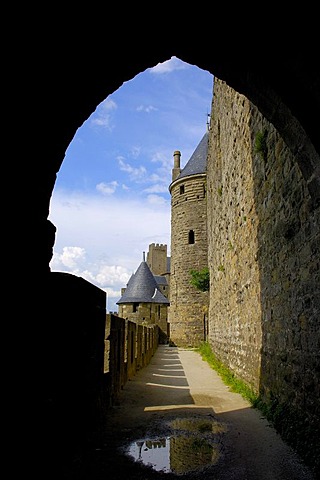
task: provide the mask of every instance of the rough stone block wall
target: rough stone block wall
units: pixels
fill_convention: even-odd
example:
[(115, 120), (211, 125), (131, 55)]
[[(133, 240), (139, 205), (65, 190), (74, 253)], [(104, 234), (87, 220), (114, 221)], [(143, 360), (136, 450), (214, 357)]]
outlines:
[(127, 376), (128, 380), (132, 378), (135, 375), (136, 371), (136, 330), (137, 326), (136, 323), (128, 321), (127, 324), (127, 337), (126, 341), (127, 345), (127, 358), (126, 362)]
[(302, 415), (310, 426), (319, 421), (319, 401), (320, 335), (319, 322), (320, 300), (319, 249), (320, 244), (319, 223), (319, 209), (314, 210), (307, 185), (291, 153), (271, 123), (267, 122), (247, 99), (234, 91), (223, 82), (215, 78), (210, 134), (208, 168), (208, 244), (210, 277), (209, 340), (214, 352), (231, 370), (270, 402), (275, 399), (281, 404), (286, 404)]
[(209, 149), (207, 178), (208, 184), (208, 252), (210, 275), (209, 338), (214, 350), (225, 364), (258, 392), (260, 377), (262, 333), (261, 316), (259, 267), (257, 256), (259, 248), (257, 234), (259, 220), (255, 205), (252, 165), (252, 146), (250, 125), (252, 113), (251, 106), (246, 98), (238, 94), (215, 78), (213, 103), (209, 139)]
[(149, 245), (149, 250), (147, 254), (147, 263), (150, 269), (154, 275), (161, 275), (166, 273), (167, 269), (167, 245), (163, 244), (156, 244), (154, 243)]
[(167, 313), (168, 309), (167, 305), (157, 304), (143, 303), (139, 303), (138, 308), (133, 312), (133, 304), (121, 304), (119, 307), (119, 316), (140, 325), (158, 325), (160, 334), (160, 339), (161, 343), (165, 343), (167, 341), (168, 329), (168, 315)]
[[(180, 183), (173, 187), (171, 193), (171, 263), (170, 286), (170, 305), (169, 310), (170, 338), (173, 343), (179, 346), (198, 346), (200, 342), (204, 340), (204, 315), (208, 302), (208, 293), (198, 291), (190, 282), (191, 278), (190, 270), (200, 270), (207, 266), (208, 251), (207, 246), (207, 215), (206, 182), (205, 175), (183, 181), (184, 193), (180, 193)], [(194, 230), (194, 244), (189, 244), (189, 230)]]
[(144, 327), (141, 325), (137, 325), (136, 334), (136, 365), (137, 371), (141, 369), (143, 366), (143, 337), (143, 331)]
[(104, 373), (110, 378), (109, 383), (109, 406), (118, 404), (119, 400), (120, 391), (127, 381), (126, 377), (125, 364), (126, 338), (126, 322), (124, 319), (109, 313), (110, 314), (106, 314), (105, 337), (104, 368)]

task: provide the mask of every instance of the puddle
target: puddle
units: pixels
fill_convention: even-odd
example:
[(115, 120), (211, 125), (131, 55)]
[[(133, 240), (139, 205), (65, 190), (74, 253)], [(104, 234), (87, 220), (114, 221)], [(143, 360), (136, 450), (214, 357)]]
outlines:
[(171, 472), (170, 465), (170, 437), (167, 437), (159, 439), (152, 439), (140, 440), (132, 443), (128, 449), (127, 454), (134, 458), (137, 461), (141, 462), (145, 465), (151, 465), (153, 469), (158, 471), (162, 471), (166, 473)]
[(213, 465), (219, 460), (221, 452), (221, 434), (225, 431), (225, 427), (221, 424), (213, 420), (199, 419), (175, 419), (168, 424), (173, 433), (167, 436), (141, 439), (132, 442), (125, 453), (130, 456), (136, 461), (151, 466), (154, 470), (161, 471), (165, 473), (185, 474), (189, 472)]

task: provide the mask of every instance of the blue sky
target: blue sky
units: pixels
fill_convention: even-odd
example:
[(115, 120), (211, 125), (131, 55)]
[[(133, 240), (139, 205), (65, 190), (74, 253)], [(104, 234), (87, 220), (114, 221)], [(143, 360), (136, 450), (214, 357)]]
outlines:
[(50, 264), (50, 270), (68, 272), (81, 277), (107, 292), (107, 311), (118, 311), (117, 302), (130, 277), (138, 268), (151, 243), (166, 243), (170, 256), (170, 196), (168, 188), (171, 182), (171, 173), (173, 166), (173, 151), (181, 150), (181, 169), (186, 164), (206, 131), (207, 125), (207, 116), (210, 112), (213, 88), (213, 75), (173, 57), (165, 62), (149, 68), (124, 84), (101, 103), (82, 126), (76, 132), (68, 148), (57, 178), (51, 200), (49, 218), (57, 228), (53, 257)]

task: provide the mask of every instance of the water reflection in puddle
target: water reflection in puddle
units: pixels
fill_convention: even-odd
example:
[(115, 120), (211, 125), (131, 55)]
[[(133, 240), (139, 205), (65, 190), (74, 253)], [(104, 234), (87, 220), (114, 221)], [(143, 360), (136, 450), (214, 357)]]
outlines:
[(156, 471), (170, 472), (170, 437), (166, 437), (166, 438), (150, 440), (145, 440), (137, 441), (131, 444), (128, 450), (128, 454), (133, 457), (137, 461), (139, 461), (146, 465), (151, 465)]
[(126, 453), (137, 461), (150, 466), (155, 470), (167, 473), (184, 474), (191, 471), (215, 464), (218, 460), (220, 456), (221, 446), (221, 433), (225, 432), (225, 427), (221, 424), (213, 420), (195, 419), (176, 419), (170, 422), (170, 427), (173, 433), (169, 436), (137, 440), (131, 443)]

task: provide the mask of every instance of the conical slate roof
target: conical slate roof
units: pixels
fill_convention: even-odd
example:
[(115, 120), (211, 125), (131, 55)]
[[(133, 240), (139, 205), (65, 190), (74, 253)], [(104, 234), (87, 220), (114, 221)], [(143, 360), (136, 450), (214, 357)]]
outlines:
[(154, 275), (154, 277), (156, 281), (156, 282), (160, 287), (160, 285), (165, 286), (167, 286), (168, 285), (166, 277), (161, 275)]
[(135, 274), (132, 275), (129, 280), (123, 295), (117, 303), (117, 304), (138, 303), (150, 303), (165, 304), (169, 305), (169, 300), (160, 292), (156, 281), (148, 265), (145, 261), (142, 261)]
[(208, 143), (208, 132), (206, 132), (197, 147), (189, 160), (179, 175), (176, 180), (192, 175), (198, 174), (202, 174), (206, 173), (207, 165)]

